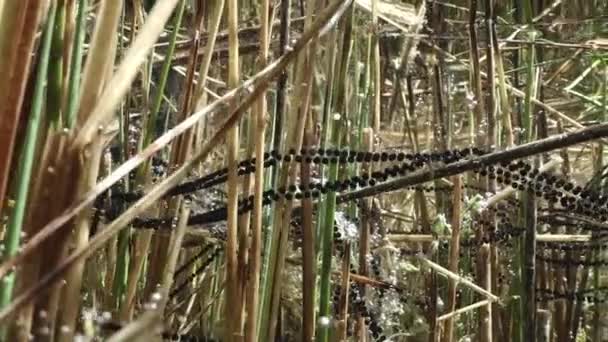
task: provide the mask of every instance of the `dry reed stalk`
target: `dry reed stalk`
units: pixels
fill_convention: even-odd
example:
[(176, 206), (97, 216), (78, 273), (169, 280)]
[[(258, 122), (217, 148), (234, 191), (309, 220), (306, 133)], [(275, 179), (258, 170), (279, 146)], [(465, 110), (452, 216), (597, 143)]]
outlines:
[(467, 279), (458, 275), (431, 261), (422, 255), (418, 254), (417, 257), (424, 265), (449, 278), (454, 280), (458, 283), (466, 286), (485, 297), (489, 300), (493, 302), (501, 302), (499, 297), (496, 296), (490, 292)]
[[(118, 106), (136, 76), (140, 65), (144, 64), (150, 50), (163, 31), (167, 22), (179, 0), (164, 0), (157, 3), (149, 14), (140, 32), (125, 55), (121, 64), (108, 82), (109, 86), (101, 94), (97, 92), (89, 93), (88, 82), (96, 83), (101, 78), (91, 78), (86, 68), (83, 80), (83, 99), (81, 103), (81, 108), (93, 108), (91, 112), (79, 112), (80, 129), (74, 141), (75, 146), (84, 146), (95, 134), (99, 127), (105, 125), (111, 118), (114, 113), (114, 109)], [(103, 26), (103, 30), (115, 30), (116, 25), (111, 22), (107, 26)], [(99, 96), (104, 99), (94, 107), (91, 105)], [(94, 62), (87, 62), (87, 69)], [(103, 63), (98, 67), (102, 68), (107, 64)], [(83, 101), (89, 98), (90, 103)]]
[[(81, 300), (80, 294), (81, 290), (82, 278), (86, 261), (85, 258), (70, 268), (66, 276), (66, 284), (63, 290), (62, 307), (62, 313), (59, 319), (59, 325), (63, 331), (59, 336), (58, 341), (72, 341), (74, 337), (76, 325), (76, 320), (79, 315), (79, 308)], [(78, 188), (78, 193), (85, 193), (95, 186), (100, 165), (103, 146), (104, 142), (100, 139), (97, 143), (92, 145), (92, 152), (81, 165), (82, 168), (78, 171), (81, 176)], [(76, 219), (74, 232), (72, 238), (75, 247), (79, 248), (87, 245), (90, 233), (90, 223), (91, 211), (84, 210)]]
[[(90, 49), (83, 78), (83, 82), (82, 95), (80, 101), (80, 118), (84, 120), (97, 101), (97, 96), (101, 91), (108, 68), (113, 62), (113, 51), (115, 51), (115, 31), (121, 8), (122, 2), (107, 6), (102, 4), (97, 17), (98, 19)], [(94, 158), (100, 151), (93, 151), (89, 150), (87, 153)], [(96, 175), (90, 174), (92, 185), (96, 180)], [(79, 225), (81, 226), (88, 218), (81, 217)], [(91, 169), (98, 170), (97, 166), (88, 165)], [(56, 291), (54, 297), (58, 299), (60, 294)], [(54, 316), (54, 310), (51, 310), (49, 317)], [(83, 187), (87, 181), (83, 180)], [(72, 306), (67, 310), (74, 310)], [(84, 237), (84, 233), (78, 235)], [(82, 192), (87, 189), (81, 188)], [(83, 206), (83, 210), (88, 206)], [(73, 161), (77, 161), (76, 157)], [(70, 157), (75, 157), (75, 154)]]
[(108, 64), (113, 65), (113, 59), (110, 55), (114, 49), (115, 43), (116, 28), (119, 21), (123, 1), (119, 0), (119, 2), (111, 5), (109, 3), (103, 2), (98, 10), (95, 28), (90, 45), (89, 51), (82, 77), (79, 111), (77, 122), (77, 126), (81, 126), (92, 114), (90, 111), (94, 108), (98, 100), (100, 94), (103, 90), (102, 85), (105, 79)]
[[(462, 188), (461, 190), (462, 177), (458, 175), (452, 178), (454, 188), (452, 200), (452, 236), (450, 240), (449, 259), (449, 264), (448, 268), (451, 272), (458, 273), (459, 268), (460, 242), (461, 213), (462, 209)], [(447, 310), (450, 312), (455, 310), (456, 306), (456, 281), (450, 278), (448, 292)], [(447, 318), (444, 324), (444, 332), (443, 341), (450, 342), (453, 340), (453, 333), (454, 323), (451, 318)]]
[(474, 310), (478, 308), (487, 306), (491, 303), (490, 301), (486, 299), (487, 300), (482, 300), (475, 303), (447, 313), (443, 315), (438, 317), (437, 320), (439, 322), (450, 319), (450, 320), (461, 314)]
[[(55, 168), (52, 173), (52, 177), (46, 177), (44, 186), (49, 193), (49, 198), (52, 198), (51, 205), (43, 209), (49, 210), (51, 216), (61, 211), (62, 207), (73, 200), (74, 194), (71, 190), (71, 181), (77, 177), (77, 172), (72, 163), (66, 163), (65, 160), (73, 160), (74, 156), (68, 145), (69, 137), (64, 134), (55, 134), (50, 137), (49, 143), (54, 149), (48, 151), (51, 155), (52, 164)], [(60, 299), (62, 284), (53, 284), (36, 304), (34, 312), (33, 330), (39, 339), (44, 341), (53, 337), (51, 329), (54, 327), (58, 303)], [(51, 269), (60, 264), (67, 251), (70, 235), (70, 231), (63, 231), (62, 234), (58, 234), (44, 244), (38, 251), (41, 256), (39, 269), (41, 273), (37, 276), (42, 278), (44, 270)], [(44, 215), (44, 211), (35, 213)]]
[[(142, 273), (145, 261), (148, 255), (148, 250), (151, 242), (153, 231), (144, 231), (134, 237), (134, 249), (130, 255), (129, 270), (127, 277), (127, 284), (124, 296), (124, 299), (121, 304), (119, 316), (121, 320), (128, 321), (132, 319), (134, 309), (136, 300), (136, 294), (139, 278)], [(158, 215), (160, 211), (153, 207), (148, 214), (153, 215)], [(145, 183), (145, 186), (149, 186), (151, 183)]]
[[(481, 278), (483, 288), (490, 293), (492, 289), (492, 273), (491, 262), (490, 245), (484, 243), (480, 248), (480, 258), (482, 265), (481, 269), (484, 271)], [(493, 342), (492, 333), (492, 301), (489, 301), (489, 303), (481, 309), (480, 324), (481, 329), (480, 332), (481, 341), (489, 342)]]
[(182, 244), (185, 233), (190, 212), (190, 204), (186, 202), (182, 202), (179, 219), (177, 224), (177, 228), (172, 236), (169, 252), (168, 260), (165, 266), (161, 287), (161, 299), (157, 309), (162, 313), (163, 313), (169, 300), (170, 289), (173, 284), (174, 278), (173, 278), (181, 249)]
[[(32, 188), (32, 199), (28, 207), (28, 214), (25, 233), (29, 236), (35, 235), (39, 228), (62, 211), (61, 205), (67, 202), (70, 190), (60, 175), (66, 171), (66, 165), (62, 162), (66, 135), (52, 135), (47, 137), (41, 155), (34, 184)], [(50, 252), (56, 249), (56, 245), (68, 237), (64, 234), (56, 237), (39, 246), (35, 253), (23, 265), (22, 273), (19, 279), (15, 293), (19, 294), (26, 288), (37, 281), (40, 275), (40, 271), (49, 265), (49, 256), (55, 256)], [(20, 312), (20, 316), (16, 319), (18, 323), (12, 333), (11, 339), (18, 341), (29, 341), (35, 318), (34, 314), (47, 310), (46, 304), (49, 298), (45, 297), (37, 303), (30, 303)]]
[[(226, 267), (226, 303), (224, 315), (226, 326), (224, 341), (241, 341), (242, 335), (241, 329), (242, 309), (239, 278), (238, 251), (238, 181), (237, 170), (239, 146), (239, 129), (237, 124), (228, 130), (226, 139), (227, 145), (227, 165), (228, 169), (227, 192), (227, 238), (225, 247)], [(239, 81), (238, 23), (238, 0), (228, 0), (228, 20), (229, 42), (228, 84), (229, 88), (237, 88)], [(237, 102), (232, 102), (232, 108), (237, 107)]]
[[(265, 147), (265, 137), (267, 110), (266, 97), (265, 91), (262, 93), (256, 104), (255, 111), (255, 124), (251, 124), (256, 128), (254, 136), (255, 154), (254, 197), (253, 220), (251, 232), (251, 243), (249, 251), (249, 257), (248, 272), (246, 279), (243, 283), (247, 284), (245, 292), (247, 313), (244, 333), (245, 341), (249, 342), (253, 342), (257, 339), (258, 331), (259, 293), (262, 245), (263, 205), (264, 176), (263, 159)], [(260, 69), (264, 68), (268, 62), (269, 50), (269, 42), (270, 38), (269, 33), (269, 0), (264, 0), (261, 4), (260, 8), (261, 14), (261, 24), (259, 33), (260, 45), (260, 53), (258, 62)]]

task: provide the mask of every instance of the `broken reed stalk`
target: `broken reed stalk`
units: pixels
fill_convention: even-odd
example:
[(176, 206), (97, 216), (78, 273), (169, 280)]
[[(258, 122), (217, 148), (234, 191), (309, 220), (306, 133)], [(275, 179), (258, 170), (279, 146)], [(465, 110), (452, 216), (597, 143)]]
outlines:
[(458, 284), (462, 284), (468, 287), (481, 295), (485, 297), (492, 302), (496, 302), (500, 303), (501, 301), (499, 297), (491, 293), (485, 289), (477, 285), (471, 281), (454, 273), (443, 267), (431, 261), (421, 254), (418, 254), (417, 257), (424, 265), (449, 278), (456, 281)]
[(454, 310), (437, 318), (437, 322), (452, 320), (457, 316), (468, 312), (476, 309), (482, 307), (489, 306), (487, 305), (491, 303), (491, 301), (486, 299), (477, 302), (473, 304)]
[[(101, 232), (89, 241), (88, 246), (75, 250), (59, 265), (48, 273), (35, 285), (25, 290), (6, 307), (0, 313), (0, 322), (6, 321), (17, 309), (45, 292), (49, 286), (59, 280), (65, 271), (81, 258), (85, 258), (91, 255), (99, 249), (127, 224), (151, 206), (173, 187), (177, 185), (200, 160), (205, 158), (220, 142), (224, 137), (228, 129), (234, 125), (257, 98), (262, 91), (268, 87), (269, 81), (278, 75), (297, 55), (311, 40), (326, 32), (332, 19), (342, 14), (350, 2), (335, 1), (319, 14), (309, 30), (305, 31), (300, 38), (287, 53), (271, 64), (261, 72), (250, 82), (246, 82), (239, 88), (229, 94), (234, 94), (237, 90), (254, 85), (253, 91), (229, 117), (222, 126), (204, 146), (198, 148), (191, 158), (172, 174), (150, 190), (146, 195), (139, 200)], [(107, 183), (98, 186), (83, 196), (84, 200), (68, 209), (66, 213), (52, 221), (43, 228), (47, 233), (59, 229), (64, 223), (94, 200), (95, 194), (101, 189), (105, 190), (104, 186), (113, 184), (111, 175)], [(182, 130), (195, 124), (198, 116), (192, 115), (180, 123)], [(209, 112), (224, 103), (221, 98), (197, 115), (201, 115)], [(4, 268), (18, 260), (16, 256), (4, 263), (0, 268), (6, 274)], [(139, 155), (131, 159), (136, 167), (141, 161)], [(167, 135), (172, 136), (176, 133), (171, 131), (158, 139), (167, 140)], [(159, 148), (163, 143), (157, 145), (153, 143), (151, 147)], [(19, 258), (24, 258), (22, 253)], [(35, 242), (40, 243), (40, 239)]]

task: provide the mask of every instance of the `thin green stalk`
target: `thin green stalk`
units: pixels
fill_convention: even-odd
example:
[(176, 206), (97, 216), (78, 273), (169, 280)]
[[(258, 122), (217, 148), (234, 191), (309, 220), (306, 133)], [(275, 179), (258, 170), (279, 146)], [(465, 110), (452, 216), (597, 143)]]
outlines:
[[(115, 273), (112, 286), (113, 302), (113, 307), (118, 307), (120, 303), (127, 284), (129, 261), (129, 247), (130, 227), (119, 233), (117, 239), (117, 256), (116, 265), (114, 269)], [(126, 105), (121, 107), (120, 127), (119, 140), (121, 148), (120, 162), (123, 163), (129, 158), (129, 134), (130, 120), (128, 108), (126, 108), (130, 102), (130, 94), (125, 101)], [(125, 36), (126, 26), (125, 13), (124, 9), (121, 16), (120, 36)], [(125, 177), (121, 185), (122, 191), (127, 192), (131, 189), (131, 182), (129, 177)], [(121, 38), (119, 41), (119, 51), (126, 51), (126, 44)], [(133, 41), (135, 34), (135, 30), (131, 30), (130, 35), (130, 41)], [(132, 22), (136, 23), (136, 16), (132, 15)], [(122, 209), (124, 210), (124, 204), (121, 204)]]
[[(274, 205), (272, 214), (269, 214), (265, 238), (261, 280), (260, 309), (258, 328), (258, 336), (260, 340), (268, 340), (272, 334), (273, 306), (273, 292), (275, 292), (275, 275), (277, 262), (280, 257), (281, 217), (280, 213), (283, 211), (284, 201), (278, 201)], [(283, 72), (277, 82), (277, 90), (274, 99), (273, 123), (271, 130), (271, 145), (274, 150), (279, 150), (287, 144), (280, 138), (285, 129), (290, 130), (283, 119), (288, 109), (287, 94), (288, 72)], [(280, 19), (279, 46), (279, 55), (285, 54), (290, 35), (291, 0), (282, 0), (280, 8), (281, 15)], [(281, 168), (275, 168), (270, 175), (271, 184), (277, 187), (284, 186), (288, 176), (288, 165)]]
[[(321, 232), (321, 250), (322, 256), (320, 280), (320, 288), (319, 317), (325, 317), (329, 318), (331, 305), (331, 273), (333, 252), (334, 224), (336, 205), (336, 192), (329, 192), (326, 198), (323, 224)], [(331, 125), (331, 134), (329, 145), (333, 148), (339, 148), (341, 144), (342, 121), (346, 110), (346, 93), (347, 73), (352, 46), (352, 23), (354, 11), (354, 7), (352, 4), (344, 19), (342, 46), (339, 67), (339, 73), (336, 79), (335, 90), (335, 104), (333, 107), (338, 114), (331, 115), (332, 120)], [(318, 324), (317, 329), (316, 341), (327, 342), (330, 330), (328, 325)], [(330, 165), (328, 178), (329, 182), (335, 182), (338, 178), (338, 164), (335, 163)]]
[[(50, 9), (47, 23), (44, 34), (36, 78), (36, 83), (32, 100), (32, 104), (22, 153), (17, 174), (18, 176), (14, 210), (10, 216), (3, 245), (4, 250), (3, 259), (9, 258), (15, 255), (18, 251), (27, 202), (30, 183), (39, 133), (39, 129), (42, 121), (42, 110), (44, 99), (44, 92), (45, 84), (48, 74), (51, 47), (57, 12), (57, 6), (54, 2)], [(0, 308), (4, 308), (11, 300), (15, 277), (13, 272), (3, 279), (0, 289)]]
[(66, 125), (68, 128), (72, 128), (75, 122), (78, 109), (78, 103), (81, 77), (83, 48), (85, 36), (86, 9), (88, 4), (88, 0), (79, 0), (76, 22), (75, 34), (72, 54), (71, 57), (71, 63), (68, 93), (68, 103), (66, 111)]
[[(329, 318), (331, 303), (331, 275), (332, 257), (334, 233), (333, 225), (335, 216), (336, 204), (336, 193), (332, 191), (328, 193), (325, 202), (324, 223), (321, 233), (321, 245), (322, 261), (320, 279), (320, 287), (319, 318)], [(333, 121), (331, 140), (332, 148), (339, 148), (340, 126), (340, 117)], [(329, 333), (329, 325), (318, 324), (316, 339), (319, 342), (327, 342)], [(328, 182), (336, 182), (338, 173), (338, 164), (330, 164)]]

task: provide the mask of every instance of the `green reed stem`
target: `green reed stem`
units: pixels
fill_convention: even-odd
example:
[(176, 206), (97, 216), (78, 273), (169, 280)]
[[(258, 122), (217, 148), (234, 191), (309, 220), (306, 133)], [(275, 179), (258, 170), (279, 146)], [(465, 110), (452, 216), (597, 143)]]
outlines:
[[(10, 216), (3, 244), (3, 259), (7, 259), (15, 255), (18, 251), (28, 197), (30, 183), (39, 133), (40, 126), (42, 122), (42, 111), (44, 99), (45, 82), (49, 73), (49, 62), (57, 11), (57, 6), (54, 2), (49, 11), (48, 19), (43, 37), (39, 63), (36, 72), (36, 80), (23, 149), (18, 168), (17, 175), (18, 175), (14, 210)], [(0, 287), (0, 308), (4, 308), (11, 301), (15, 278), (15, 274), (11, 273), (4, 278)]]
[(68, 102), (66, 112), (66, 126), (71, 129), (74, 125), (78, 108), (80, 86), (83, 56), (83, 50), (85, 35), (86, 9), (88, 4), (88, 0), (79, 0), (76, 21), (75, 35), (71, 59), (70, 78), (69, 76)]
[[(327, 113), (331, 119), (331, 133), (329, 145), (335, 148), (339, 148), (341, 143), (341, 135), (342, 121), (345, 115), (347, 73), (352, 47), (352, 24), (354, 9), (352, 4), (344, 18), (343, 25), (343, 33), (342, 46), (339, 63), (338, 77), (335, 80), (335, 105), (333, 106), (338, 114), (331, 115)], [(328, 193), (325, 201), (326, 205), (324, 209), (324, 218), (321, 231), (321, 250), (322, 256), (320, 278), (320, 286), (319, 317), (329, 317), (331, 305), (331, 273), (333, 252), (334, 224), (336, 205), (336, 193), (332, 191)], [(328, 325), (317, 324), (316, 341), (327, 342), (330, 332)], [(333, 164), (329, 166), (328, 182), (335, 182), (338, 178), (338, 164)]]

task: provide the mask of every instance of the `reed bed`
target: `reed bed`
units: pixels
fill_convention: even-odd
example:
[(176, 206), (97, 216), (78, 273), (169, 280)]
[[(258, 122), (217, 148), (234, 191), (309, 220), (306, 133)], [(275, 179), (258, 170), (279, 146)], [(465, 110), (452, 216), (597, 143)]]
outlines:
[(5, 341), (396, 341), (607, 341), (608, 194), (604, 146), (608, 140), (608, 5), (605, 1), (385, 0), (228, 1), (159, 0), (117, 1), (99, 0), (0, 1), (0, 104), (0, 340)]

